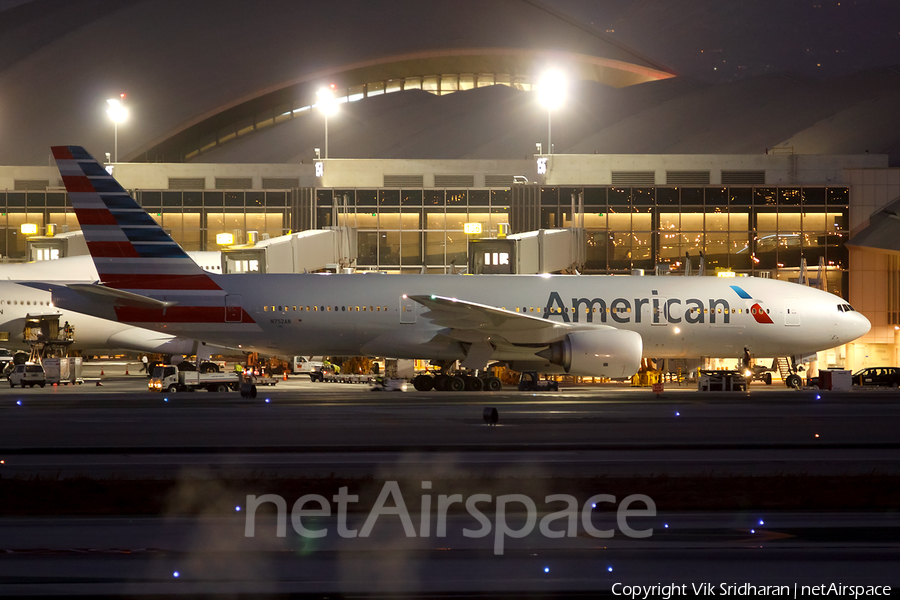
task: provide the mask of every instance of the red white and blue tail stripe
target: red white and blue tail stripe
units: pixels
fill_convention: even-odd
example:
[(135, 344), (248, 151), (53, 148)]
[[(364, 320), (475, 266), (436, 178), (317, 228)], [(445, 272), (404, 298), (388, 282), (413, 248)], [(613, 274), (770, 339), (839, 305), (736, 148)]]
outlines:
[(220, 290), (219, 286), (187, 254), (84, 148), (77, 146), (60, 146), (51, 148), (102, 283), (108, 287), (130, 291), (153, 290)]
[(165, 309), (137, 305), (126, 301), (117, 303), (115, 310), (119, 321), (155, 328), (152, 324), (165, 326), (167, 331), (189, 333), (200, 325), (207, 331), (214, 329), (233, 329), (240, 324), (255, 324), (252, 318), (237, 304), (226, 311), (226, 293), (211, 274), (201, 268), (83, 147), (77, 146), (55, 146), (52, 151), (97, 270), (103, 287), (167, 302)]

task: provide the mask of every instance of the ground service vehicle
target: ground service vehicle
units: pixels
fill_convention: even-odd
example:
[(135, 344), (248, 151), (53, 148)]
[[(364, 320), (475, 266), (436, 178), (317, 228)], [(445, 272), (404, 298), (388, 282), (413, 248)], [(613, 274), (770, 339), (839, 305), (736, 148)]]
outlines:
[(175, 366), (156, 366), (148, 384), (149, 391), (153, 391), (173, 393), (181, 391), (195, 391), (199, 389), (203, 389), (213, 392), (225, 392), (231, 390), (239, 390), (242, 377), (237, 372), (216, 373), (203, 373), (196, 371), (181, 371)]
[(856, 372), (852, 376), (852, 383), (856, 385), (865, 386), (877, 386), (900, 387), (900, 368), (892, 367), (869, 367)]
[(320, 357), (294, 356), (292, 362), (292, 374), (309, 374), (323, 367), (323, 360), (315, 360)]
[(43, 388), (46, 383), (46, 378), (44, 370), (42, 366), (37, 364), (20, 364), (15, 366), (8, 379), (11, 388), (19, 385), (24, 388), (26, 386), (33, 387), (36, 385)]
[(60, 384), (64, 385), (73, 384), (79, 384), (83, 383), (82, 374), (82, 357), (65, 357), (61, 358), (47, 358), (43, 360), (43, 366), (47, 384)]
[(12, 353), (8, 350), (4, 348), (0, 348), (0, 373), (8, 366), (6, 365), (13, 363), (14, 358)]
[(550, 380), (541, 380), (536, 372), (525, 371), (521, 373), (520, 379), (518, 385), (519, 391), (558, 391), (559, 387), (558, 382)]

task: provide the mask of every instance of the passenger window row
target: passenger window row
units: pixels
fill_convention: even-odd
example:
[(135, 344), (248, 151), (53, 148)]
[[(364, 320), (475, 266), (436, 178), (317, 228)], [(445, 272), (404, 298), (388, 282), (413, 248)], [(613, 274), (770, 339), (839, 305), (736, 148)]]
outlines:
[(263, 306), (264, 312), (358, 312), (387, 312), (388, 308), (380, 306), (333, 306), (321, 306), (275, 305)]
[(52, 306), (52, 302), (48, 301), (47, 302), (41, 301), (5, 300), (0, 300), (0, 305), (11, 305), (9, 306), (19, 305)]

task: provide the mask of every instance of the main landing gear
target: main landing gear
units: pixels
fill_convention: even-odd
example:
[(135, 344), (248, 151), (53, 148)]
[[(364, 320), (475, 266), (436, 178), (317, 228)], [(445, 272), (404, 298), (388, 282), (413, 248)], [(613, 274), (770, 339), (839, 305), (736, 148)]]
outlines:
[(484, 376), (462, 373), (449, 374), (439, 373), (437, 374), (420, 374), (413, 379), (413, 385), (417, 391), (498, 391), (503, 387), (499, 378), (490, 375)]

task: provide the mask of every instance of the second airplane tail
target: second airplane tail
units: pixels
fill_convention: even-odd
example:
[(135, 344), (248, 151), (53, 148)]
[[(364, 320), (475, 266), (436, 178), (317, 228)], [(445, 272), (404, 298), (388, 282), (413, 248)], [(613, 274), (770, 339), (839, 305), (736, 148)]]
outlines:
[(190, 257), (82, 146), (55, 146), (52, 151), (101, 280), (106, 287), (147, 295), (154, 295), (166, 291), (205, 290), (212, 291), (221, 289), (210, 275), (195, 263)]

